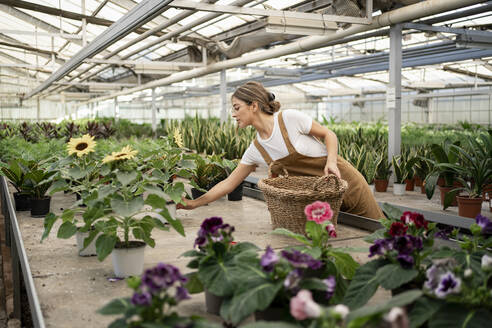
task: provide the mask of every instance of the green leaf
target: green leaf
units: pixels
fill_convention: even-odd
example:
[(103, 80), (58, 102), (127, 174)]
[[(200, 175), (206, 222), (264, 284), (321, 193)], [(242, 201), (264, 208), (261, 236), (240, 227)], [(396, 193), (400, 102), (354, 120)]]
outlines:
[(116, 236), (104, 234), (101, 234), (96, 240), (96, 250), (97, 256), (99, 261), (103, 261), (113, 250), (115, 246), (118, 239)]
[(376, 241), (375, 240), (381, 239), (385, 239), (385, 238), (384, 234), (386, 230), (387, 229), (383, 228), (375, 231), (371, 234), (364, 237), (363, 240), (368, 243), (372, 244)]
[(106, 315), (113, 315), (124, 314), (131, 305), (129, 301), (129, 299), (114, 299), (97, 311), (99, 314)]
[(183, 194), (185, 191), (184, 185), (182, 182), (178, 182), (173, 184), (166, 187), (165, 191), (168, 196), (176, 203), (180, 203), (182, 199), (181, 198)]
[(82, 168), (78, 167), (73, 167), (68, 170), (68, 175), (74, 180), (79, 180), (86, 176), (86, 172), (80, 169)]
[(52, 195), (57, 192), (66, 190), (68, 189), (68, 185), (65, 180), (57, 180), (48, 188), (47, 193), (48, 195)]
[(169, 212), (166, 208), (163, 208), (161, 212), (159, 214), (165, 218), (167, 222), (171, 225), (171, 227), (177, 231), (180, 235), (185, 236), (184, 228), (180, 220), (172, 218)]
[(416, 328), (420, 327), (433, 316), (439, 309), (444, 303), (441, 301), (426, 297), (421, 297), (415, 302), (410, 313), (409, 312), (410, 326), (412, 328)]
[(152, 206), (153, 209), (161, 209), (166, 208), (166, 200), (160, 196), (156, 194), (149, 194), (145, 200), (145, 204)]
[(351, 321), (356, 319), (373, 315), (379, 313), (383, 313), (389, 310), (394, 307), (402, 307), (412, 303), (423, 295), (422, 291), (418, 290), (410, 290), (393, 297), (389, 300), (383, 303), (375, 305), (367, 305), (356, 310), (350, 312), (346, 319), (346, 321), (350, 323)]
[(280, 322), (270, 321), (256, 321), (258, 322), (251, 323), (244, 325), (240, 326), (243, 328), (299, 328), (303, 326), (301, 326), (293, 323), (289, 323), (284, 321)]
[(221, 316), (235, 325), (239, 324), (242, 320), (258, 310), (265, 310), (270, 305), (277, 294), (282, 287), (282, 282), (273, 283), (267, 280), (261, 280), (256, 282), (253, 284), (247, 284), (241, 293), (236, 294), (230, 299), (224, 300), (221, 310)]
[(395, 206), (385, 202), (381, 206), (382, 209), (388, 218), (399, 219), (403, 213), (403, 211)]
[(333, 251), (330, 251), (330, 255), (334, 258), (334, 263), (337, 268), (337, 271), (341, 274), (346, 278), (351, 280), (353, 277), (359, 265), (352, 257), (351, 255), (346, 253)]
[(349, 308), (354, 309), (358, 308), (367, 303), (367, 302), (375, 293), (379, 285), (379, 280), (376, 274), (378, 269), (388, 263), (386, 260), (378, 259), (369, 262), (363, 265), (358, 268), (348, 289), (343, 303), (347, 305)]
[(378, 269), (376, 274), (379, 280), (380, 285), (384, 288), (388, 290), (393, 290), (414, 279), (418, 275), (418, 271), (414, 269), (406, 269), (402, 268), (399, 264), (388, 264)]
[(121, 186), (126, 186), (128, 185), (137, 178), (138, 175), (136, 171), (126, 172), (122, 171), (118, 171), (117, 173), (116, 171), (116, 177), (118, 181), (123, 185)]
[(45, 218), (44, 221), (44, 231), (41, 240), (41, 242), (48, 236), (54, 224), (58, 218), (55, 214), (50, 212)]
[(460, 304), (455, 304), (449, 303), (441, 307), (429, 321), (428, 328), (447, 328), (451, 327), (470, 328), (481, 328), (490, 326), (492, 319), (492, 313), (484, 309), (475, 309), (471, 310), (467, 309)]
[(114, 212), (119, 215), (125, 217), (129, 217), (133, 215), (137, 212), (141, 210), (144, 205), (144, 201), (142, 196), (138, 196), (132, 199), (133, 200), (128, 201), (117, 199), (111, 199), (111, 207)]
[(232, 262), (232, 260), (225, 263), (221, 261), (220, 263), (215, 257), (209, 257), (200, 263), (198, 277), (206, 289), (217, 296), (228, 296), (234, 292), (235, 279), (238, 269)]
[(77, 228), (73, 223), (69, 221), (66, 221), (59, 227), (57, 235), (58, 238), (67, 239), (73, 236), (77, 232)]
[(282, 235), (290, 237), (296, 239), (296, 240), (305, 244), (309, 246), (311, 245), (311, 241), (310, 241), (303, 235), (295, 233), (287, 229), (283, 228), (278, 228), (273, 231), (270, 233), (275, 234)]
[(185, 286), (190, 294), (194, 294), (203, 292), (204, 288), (202, 283), (198, 277), (198, 276), (197, 272), (193, 272), (185, 275), (188, 279), (188, 280)]
[(322, 235), (323, 237), (324, 231), (323, 226), (313, 221), (307, 221), (305, 225), (305, 230), (309, 238), (311, 238), (312, 242), (314, 246), (320, 246)]

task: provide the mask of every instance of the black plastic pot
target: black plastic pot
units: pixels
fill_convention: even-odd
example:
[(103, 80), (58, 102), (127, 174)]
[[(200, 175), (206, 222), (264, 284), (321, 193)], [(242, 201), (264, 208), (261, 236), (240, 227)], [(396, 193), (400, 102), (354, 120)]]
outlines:
[(228, 200), (231, 201), (238, 201), (242, 200), (243, 192), (243, 183), (241, 183), (230, 193), (228, 195)]
[(27, 194), (23, 194), (18, 192), (16, 192), (13, 194), (14, 198), (16, 211), (26, 211), (31, 209), (30, 198), (31, 197)]
[(47, 215), (50, 211), (50, 207), (51, 197), (47, 196), (47, 197), (40, 199), (36, 199), (32, 198), (30, 199), (31, 207), (31, 217), (43, 217)]
[(223, 299), (222, 297), (218, 296), (215, 295), (206, 290), (205, 291), (205, 295), (206, 311), (211, 314), (220, 315), (220, 310)]
[(206, 193), (204, 192), (203, 192), (195, 188), (191, 188), (191, 191), (193, 199), (197, 199), (198, 198), (204, 194)]
[(254, 313), (255, 321), (284, 321), (287, 320), (285, 319), (290, 317), (289, 310), (287, 309), (282, 308), (278, 307), (268, 307), (268, 308), (262, 311), (257, 311)]

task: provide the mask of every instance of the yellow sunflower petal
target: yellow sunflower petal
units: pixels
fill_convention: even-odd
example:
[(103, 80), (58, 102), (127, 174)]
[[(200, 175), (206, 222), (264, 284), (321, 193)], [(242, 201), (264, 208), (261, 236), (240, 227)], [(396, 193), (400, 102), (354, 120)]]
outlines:
[(83, 156), (91, 152), (92, 152), (96, 151), (94, 149), (96, 145), (96, 142), (94, 141), (94, 137), (87, 134), (85, 135), (84, 135), (80, 138), (71, 138), (69, 142), (68, 143), (67, 148), (69, 155), (75, 154), (79, 157)]

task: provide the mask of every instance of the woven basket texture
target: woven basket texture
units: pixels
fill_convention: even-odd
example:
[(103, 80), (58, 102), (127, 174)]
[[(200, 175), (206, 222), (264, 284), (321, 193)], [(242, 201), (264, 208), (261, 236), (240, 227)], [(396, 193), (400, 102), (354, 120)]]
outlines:
[(306, 217), (304, 212), (304, 208), (315, 201), (319, 201), (328, 202), (333, 212), (332, 222), (336, 227), (338, 214), (342, 203), (343, 195), (348, 186), (346, 181), (340, 179), (334, 175), (322, 176), (324, 177), (308, 176), (283, 176), (272, 178), (261, 179), (258, 183), (258, 187), (263, 191), (271, 217), (271, 221), (273, 228), (284, 228), (297, 233), (305, 234), (305, 229)]

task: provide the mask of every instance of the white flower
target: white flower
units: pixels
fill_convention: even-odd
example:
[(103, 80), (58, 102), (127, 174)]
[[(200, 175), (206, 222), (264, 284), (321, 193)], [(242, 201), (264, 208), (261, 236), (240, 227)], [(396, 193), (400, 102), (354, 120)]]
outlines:
[(492, 256), (490, 256), (486, 254), (486, 255), (483, 256), (481, 260), (481, 266), (482, 270), (487, 271), (491, 270), (492, 268)]
[(390, 327), (393, 328), (408, 328), (409, 326), (409, 321), (407, 316), (405, 310), (399, 307), (394, 307), (384, 317), (385, 320), (390, 323)]
[(342, 320), (345, 319), (349, 312), (349, 308), (346, 306), (342, 304), (337, 304), (333, 309), (333, 311), (341, 316)]
[(469, 268), (465, 270), (464, 273), (464, 277), (467, 278), (471, 277), (473, 272), (471, 272), (473, 271)]

